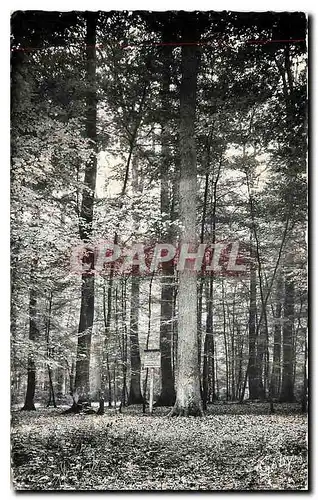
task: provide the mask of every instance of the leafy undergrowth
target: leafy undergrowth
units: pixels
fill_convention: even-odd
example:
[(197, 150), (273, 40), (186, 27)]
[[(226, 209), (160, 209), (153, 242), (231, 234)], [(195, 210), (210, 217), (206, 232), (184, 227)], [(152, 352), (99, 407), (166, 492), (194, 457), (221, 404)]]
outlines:
[(182, 417), (174, 418), (164, 417), (169, 408), (158, 408), (152, 417), (142, 415), (140, 407), (130, 407), (120, 414), (108, 409), (104, 416), (90, 415), (61, 415), (61, 409), (41, 409), (34, 412), (13, 412), (12, 423), (12, 466), (14, 487), (18, 490), (302, 490), (306, 489), (307, 473), (307, 417), (299, 414), (286, 415), (283, 410), (275, 415), (258, 414), (249, 410), (253, 405), (223, 405), (231, 409), (225, 414), (216, 414), (218, 404), (212, 406), (205, 418)]

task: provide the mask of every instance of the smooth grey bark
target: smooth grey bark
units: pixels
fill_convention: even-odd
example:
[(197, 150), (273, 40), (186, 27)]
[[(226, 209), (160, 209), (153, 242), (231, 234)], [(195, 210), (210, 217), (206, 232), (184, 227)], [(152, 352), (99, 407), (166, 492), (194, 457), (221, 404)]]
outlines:
[[(180, 242), (196, 246), (197, 242), (196, 233), (196, 210), (197, 176), (195, 135), (195, 116), (197, 79), (199, 60), (198, 48), (193, 45), (182, 45), (182, 75), (180, 93), (180, 155), (181, 159), (179, 192), (180, 198), (179, 206), (180, 220), (182, 227), (181, 238)], [(196, 272), (189, 269), (185, 264), (185, 269), (179, 273), (178, 316), (178, 341), (177, 364), (176, 401), (170, 415), (192, 415), (197, 416), (203, 414), (200, 386), (200, 380), (198, 356), (197, 319), (197, 279)], [(195, 40), (198, 34), (189, 30), (187, 36)], [(190, 39), (184, 37), (185, 41)]]

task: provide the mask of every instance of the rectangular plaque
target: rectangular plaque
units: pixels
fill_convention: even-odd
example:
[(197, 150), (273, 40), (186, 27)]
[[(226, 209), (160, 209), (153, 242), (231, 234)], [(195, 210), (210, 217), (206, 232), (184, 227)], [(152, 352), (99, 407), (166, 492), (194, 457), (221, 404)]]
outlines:
[(161, 359), (160, 350), (156, 349), (147, 349), (149, 350), (144, 350), (144, 360), (143, 364), (144, 368), (160, 368), (161, 364)]

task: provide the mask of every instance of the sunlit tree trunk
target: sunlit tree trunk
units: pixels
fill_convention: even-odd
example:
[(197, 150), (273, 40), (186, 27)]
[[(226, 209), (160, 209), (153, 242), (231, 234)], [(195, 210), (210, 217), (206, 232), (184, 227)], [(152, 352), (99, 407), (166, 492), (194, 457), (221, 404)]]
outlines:
[[(179, 192), (180, 196), (180, 204), (179, 211), (182, 228), (181, 237), (181, 243), (197, 246), (196, 229), (196, 205), (197, 185), (195, 131), (195, 113), (197, 80), (199, 57), (197, 46), (189, 45), (182, 45), (182, 76), (180, 92), (180, 153), (181, 159)], [(177, 365), (176, 402), (171, 414), (184, 415), (203, 415), (201, 396), (198, 354), (197, 321), (197, 279), (196, 272), (188, 269), (186, 265), (184, 270), (179, 273), (178, 320), (178, 342)], [(193, 39), (197, 34), (189, 29), (187, 36)]]

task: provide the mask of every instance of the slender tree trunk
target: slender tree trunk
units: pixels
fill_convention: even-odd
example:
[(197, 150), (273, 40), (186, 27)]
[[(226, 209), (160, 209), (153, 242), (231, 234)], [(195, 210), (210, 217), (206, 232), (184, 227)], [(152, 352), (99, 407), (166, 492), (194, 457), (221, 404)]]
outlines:
[[(149, 288), (148, 309), (148, 324), (146, 341), (145, 345), (145, 349), (148, 350), (149, 348), (150, 337), (151, 331), (151, 316), (152, 306), (151, 308), (152, 302), (152, 287), (154, 274), (153, 272), (151, 279), (150, 278)], [(147, 366), (146, 371), (146, 375), (144, 379), (143, 394), (143, 411), (144, 415), (146, 413), (147, 395), (147, 389), (149, 370)]]
[(35, 348), (34, 343), (39, 337), (39, 332), (37, 322), (37, 294), (35, 290), (35, 271), (37, 264), (37, 259), (35, 258), (31, 265), (30, 287), (29, 310), (29, 335), (30, 347), (28, 355), (27, 382), (27, 388), (24, 406), (23, 406), (22, 410), (35, 410), (34, 398), (35, 394), (36, 378), (36, 369), (34, 355)]
[(175, 401), (175, 397), (174, 378), (172, 368), (172, 343), (173, 321), (174, 280), (174, 272), (173, 267), (168, 262), (168, 266), (163, 265), (163, 277), (161, 281), (162, 285), (161, 292), (161, 305), (160, 328), (160, 340), (161, 362), (161, 392), (158, 401), (156, 402), (156, 406), (172, 406)]
[[(132, 276), (131, 287), (131, 301), (130, 324), (130, 364), (131, 368), (130, 387), (128, 402), (128, 404), (139, 404), (143, 402), (143, 399), (141, 391), (141, 364), (139, 342), (139, 318), (140, 296), (140, 280), (138, 276)], [(135, 155), (132, 162), (132, 185), (134, 192), (140, 192), (138, 169), (138, 157)], [(139, 223), (136, 218), (134, 221), (134, 230), (137, 231)], [(138, 268), (136, 268), (137, 274), (138, 272)]]
[(264, 359), (265, 351), (265, 328), (263, 323), (257, 328), (258, 332), (257, 339), (256, 362), (256, 367), (258, 387), (258, 399), (263, 400), (265, 399), (265, 394), (263, 380)]
[(225, 359), (226, 381), (226, 400), (229, 400), (229, 371), (228, 352), (228, 346), (226, 328), (227, 328), (226, 321), (225, 297), (224, 288), (224, 283), (222, 279), (222, 299), (223, 321), (223, 335), (224, 345)]
[(127, 356), (128, 346), (127, 337), (126, 314), (126, 279), (122, 283), (121, 309), (123, 327), (122, 340), (123, 349), (122, 366), (122, 374), (123, 378), (122, 389), (122, 393), (121, 398), (122, 406), (126, 406), (126, 394), (127, 390), (126, 386), (127, 382)]
[(128, 404), (141, 404), (143, 400), (141, 392), (141, 364), (138, 334), (139, 312), (139, 304), (140, 286), (139, 277), (132, 276), (131, 280), (131, 303), (130, 326), (130, 363), (131, 369), (130, 386)]
[(52, 370), (50, 365), (49, 360), (51, 356), (50, 337), (51, 316), (52, 306), (52, 302), (53, 298), (51, 293), (50, 295), (48, 309), (48, 313), (46, 329), (46, 335), (47, 353), (48, 361), (47, 365), (49, 381), (49, 400), (47, 406), (49, 407), (51, 403), (51, 401), (55, 409), (56, 407), (56, 403), (53, 383)]
[(261, 373), (262, 353), (261, 336), (258, 332), (258, 328), (256, 328), (256, 316), (257, 312), (256, 299), (256, 264), (254, 258), (254, 252), (251, 253), (252, 259), (250, 269), (250, 295), (249, 318), (249, 356), (248, 371), (249, 393), (249, 399), (254, 400), (262, 398), (263, 387), (261, 377)]
[[(83, 242), (89, 242), (92, 232), (92, 228), (97, 165), (97, 126), (96, 128), (97, 114), (96, 75), (96, 27), (98, 16), (98, 12), (86, 12), (87, 27), (86, 38), (87, 89), (86, 100), (87, 107), (86, 122), (86, 137), (92, 141), (92, 152), (85, 169), (84, 187), (80, 217), (80, 236)], [(89, 373), (90, 365), (91, 339), (94, 317), (94, 275), (87, 275), (83, 274), (82, 279), (80, 320), (79, 323), (76, 366), (75, 385), (75, 392), (79, 397), (79, 401), (89, 401), (90, 397)]]
[(280, 397), (280, 401), (285, 402), (293, 402), (295, 398), (294, 397), (293, 370), (293, 340), (294, 318), (294, 304), (295, 286), (292, 278), (286, 275), (285, 282), (284, 311), (283, 336), (283, 361), (282, 384)]
[[(213, 329), (213, 306), (214, 284), (214, 276), (212, 272), (209, 282), (207, 301), (206, 333), (204, 342), (203, 365), (203, 387), (202, 394), (204, 409), (206, 410), (210, 392), (212, 393), (212, 401), (215, 401), (216, 397), (215, 386), (215, 347)], [(220, 160), (215, 178), (214, 177), (214, 167), (212, 174), (213, 187), (212, 194), (212, 221), (211, 228), (212, 240), (211, 242), (214, 246), (216, 239), (216, 220), (217, 198), (217, 188), (221, 170), (221, 162)], [(204, 199), (203, 212), (201, 228), (201, 238), (200, 242), (204, 243), (204, 229), (207, 205), (209, 178), (209, 173), (207, 170), (205, 184)], [(210, 148), (213, 134), (212, 131), (208, 138), (207, 147), (207, 169), (209, 168)], [(198, 307), (202, 309), (202, 299)]]
[(271, 377), (271, 387), (270, 391), (273, 399), (277, 399), (280, 393), (281, 377), (281, 324), (282, 302), (282, 286), (283, 284), (280, 275), (277, 280), (276, 305), (275, 315), (274, 322), (274, 340), (273, 357), (273, 361)]
[[(206, 301), (207, 307), (206, 332), (204, 340), (203, 355), (202, 382), (202, 395), (203, 409), (206, 410), (209, 397), (210, 381), (210, 376), (209, 365), (210, 357), (212, 354), (212, 362), (213, 366), (212, 377), (212, 393), (214, 398), (215, 393), (214, 372), (214, 352), (210, 352), (214, 351), (213, 328), (213, 316), (212, 312), (213, 308), (213, 275), (210, 276), (209, 285)], [(205, 183), (202, 220), (201, 225), (201, 232), (200, 243), (204, 243), (204, 233), (209, 187), (209, 158), (210, 142), (207, 143), (207, 170), (205, 178)], [(199, 347), (199, 365), (201, 369), (201, 351), (202, 331), (201, 333), (202, 325), (203, 291), (203, 281), (201, 278), (199, 290), (198, 315), (199, 337), (198, 335)], [(215, 220), (213, 218), (213, 224), (215, 224)], [(213, 230), (213, 237), (215, 233)]]
[(239, 343), (237, 346), (236, 367), (236, 386), (235, 397), (237, 400), (240, 399), (241, 390), (242, 386), (242, 371), (243, 351), (244, 343), (243, 336), (241, 333), (240, 328), (238, 323), (237, 325), (237, 336)]
[[(203, 365), (203, 389), (202, 393), (203, 405), (205, 411), (207, 408), (207, 404), (209, 400), (210, 388), (212, 393), (212, 401), (216, 400), (215, 391), (215, 371), (214, 362), (215, 354), (213, 334), (213, 289), (214, 279), (213, 274), (210, 278), (208, 287), (207, 308), (206, 329), (206, 333), (204, 342)], [(209, 378), (211, 373), (211, 379)]]
[[(172, 406), (175, 401), (174, 374), (172, 368), (172, 340), (173, 318), (174, 280), (174, 269), (173, 262), (168, 262), (162, 264), (161, 297), (160, 330), (161, 372), (161, 392), (159, 398), (156, 403), (156, 406)], [(171, 126), (169, 127), (171, 112), (170, 84), (171, 76), (172, 52), (172, 47), (168, 45), (162, 47), (162, 82), (161, 95), (162, 111), (164, 118), (161, 126), (162, 130), (161, 134), (162, 154), (160, 174), (161, 179), (160, 206), (162, 217), (166, 214), (171, 213), (170, 206), (170, 198), (169, 171), (172, 160), (170, 149)], [(161, 239), (170, 244), (173, 236), (170, 228), (164, 228), (161, 234)], [(170, 42), (170, 38), (169, 33), (164, 32), (162, 40), (164, 44)], [(166, 220), (163, 218), (163, 225)]]
[[(180, 92), (180, 153), (181, 157), (180, 180), (180, 219), (182, 227), (181, 243), (197, 246), (196, 232), (196, 206), (197, 184), (195, 132), (195, 119), (196, 91), (199, 57), (198, 48), (193, 45), (182, 45), (182, 76)], [(184, 270), (179, 273), (178, 329), (178, 351), (176, 397), (176, 403), (170, 415), (203, 415), (200, 385), (200, 378), (198, 356), (197, 318), (197, 280), (196, 271), (187, 268), (187, 260)], [(198, 35), (195, 30), (192, 31), (189, 23), (187, 35), (183, 41), (196, 40)], [(188, 13), (184, 13), (186, 22)]]
[(307, 342), (307, 337), (305, 337), (304, 361), (303, 364), (303, 385), (302, 398), (301, 405), (302, 411), (304, 414), (307, 410), (307, 395), (308, 389), (307, 368), (308, 349)]
[[(231, 398), (234, 402), (235, 398), (235, 379), (236, 381), (235, 375), (236, 377), (235, 367), (236, 355), (235, 357), (236, 351), (235, 353), (236, 348), (235, 337), (235, 311), (234, 313), (235, 305), (235, 299), (236, 289), (234, 289), (234, 295), (233, 306), (231, 322), (232, 324), (230, 329), (231, 335)], [(230, 310), (229, 312), (229, 319), (230, 317)]]

